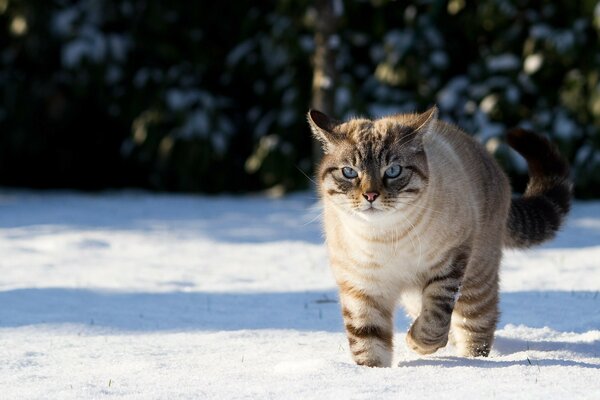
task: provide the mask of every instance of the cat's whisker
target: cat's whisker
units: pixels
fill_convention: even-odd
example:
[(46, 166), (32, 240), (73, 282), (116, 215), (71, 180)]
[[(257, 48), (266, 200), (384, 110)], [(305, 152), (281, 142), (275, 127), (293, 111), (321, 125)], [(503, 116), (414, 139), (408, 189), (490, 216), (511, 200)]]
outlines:
[(310, 181), (316, 186), (318, 186), (317, 182), (310, 177), (299, 167), (295, 165), (295, 168), (300, 172)]
[(323, 216), (323, 212), (320, 212), (319, 214), (309, 221), (303, 224), (302, 226), (304, 227), (314, 222)]
[(393, 233), (394, 242), (393, 250), (393, 254), (396, 255), (398, 254), (398, 251), (400, 239), (400, 230), (401, 229), (397, 228), (392, 231)]
[(417, 132), (414, 131), (392, 142), (392, 145), (398, 145), (397, 149), (398, 151), (403, 149), (403, 147), (410, 143), (413, 138), (411, 136), (415, 136)]
[(413, 130), (413, 131), (397, 139), (393, 142), (392, 141), (392, 145), (398, 145), (396, 151), (400, 151), (401, 150), (412, 141), (413, 137), (413, 136), (417, 136), (417, 134), (422, 133), (418, 130)]
[(410, 225), (411, 229), (407, 231), (407, 232), (410, 238), (410, 232), (414, 233), (419, 243), (419, 249), (418, 253), (419, 253), (417, 264), (417, 269), (418, 271), (421, 265), (422, 255), (422, 244), (421, 239), (417, 232), (416, 231), (415, 225), (406, 217), (404, 215), (400, 214), (401, 217)]
[(441, 214), (445, 214), (442, 212), (437, 210), (430, 207), (423, 206), (412, 203), (408, 203), (399, 201), (396, 202), (403, 205), (408, 205), (408, 206), (426, 210), (431, 211), (435, 213)]

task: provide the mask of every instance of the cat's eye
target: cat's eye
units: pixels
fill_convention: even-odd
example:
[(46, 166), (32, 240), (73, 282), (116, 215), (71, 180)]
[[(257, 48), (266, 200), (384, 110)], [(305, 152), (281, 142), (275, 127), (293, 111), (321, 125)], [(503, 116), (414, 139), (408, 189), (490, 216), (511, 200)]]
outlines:
[(395, 164), (391, 166), (385, 171), (385, 177), (390, 178), (394, 178), (398, 177), (401, 173), (402, 172), (402, 168), (400, 165), (396, 164)]
[(353, 169), (349, 167), (343, 167), (342, 169), (342, 173), (345, 178), (349, 179), (353, 179), (357, 177), (358, 175), (358, 173)]

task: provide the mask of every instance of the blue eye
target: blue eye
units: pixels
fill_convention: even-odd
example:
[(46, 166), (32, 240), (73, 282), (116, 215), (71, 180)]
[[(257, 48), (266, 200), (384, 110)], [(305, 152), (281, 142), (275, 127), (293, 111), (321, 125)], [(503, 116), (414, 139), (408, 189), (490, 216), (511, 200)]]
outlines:
[(401, 173), (402, 172), (402, 168), (400, 165), (396, 164), (394, 164), (385, 171), (385, 177), (390, 178), (394, 178), (398, 177)]
[(346, 179), (353, 179), (357, 177), (358, 175), (358, 173), (353, 169), (349, 167), (343, 167), (342, 169), (342, 173)]

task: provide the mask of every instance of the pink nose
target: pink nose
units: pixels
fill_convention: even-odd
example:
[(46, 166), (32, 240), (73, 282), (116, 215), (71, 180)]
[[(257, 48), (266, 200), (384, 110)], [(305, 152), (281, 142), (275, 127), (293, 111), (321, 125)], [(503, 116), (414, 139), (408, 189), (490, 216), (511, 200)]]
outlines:
[(379, 193), (377, 192), (366, 192), (368, 193), (364, 193), (363, 196), (367, 201), (371, 202), (375, 201), (375, 200), (379, 195)]

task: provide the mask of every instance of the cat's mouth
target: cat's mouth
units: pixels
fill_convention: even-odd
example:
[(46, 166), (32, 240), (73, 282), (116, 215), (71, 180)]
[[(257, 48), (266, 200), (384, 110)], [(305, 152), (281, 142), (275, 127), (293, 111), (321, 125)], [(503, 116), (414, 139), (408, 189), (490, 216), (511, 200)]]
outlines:
[(364, 209), (360, 210), (362, 213), (369, 214), (373, 214), (381, 212), (382, 210), (378, 208), (376, 208), (372, 205), (370, 205), (370, 206)]
[(386, 218), (387, 214), (384, 209), (379, 208), (371, 205), (371, 206), (362, 208), (357, 210), (357, 216), (364, 221), (372, 222), (378, 220), (382, 218)]
[(370, 208), (368, 209), (363, 211), (363, 213), (371, 215), (374, 214), (376, 214), (382, 211), (374, 208)]

